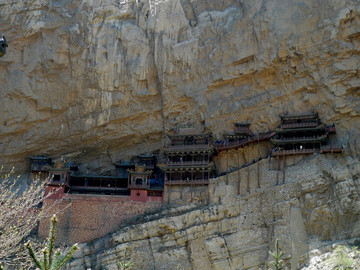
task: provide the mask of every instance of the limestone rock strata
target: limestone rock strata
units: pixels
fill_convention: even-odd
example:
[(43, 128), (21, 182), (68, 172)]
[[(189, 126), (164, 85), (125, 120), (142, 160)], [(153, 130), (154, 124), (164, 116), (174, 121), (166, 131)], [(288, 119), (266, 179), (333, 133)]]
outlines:
[(325, 122), (334, 122), (338, 128), (338, 143), (345, 145), (348, 154), (354, 157), (360, 154), (360, 142), (358, 136), (360, 125), (359, 89), (360, 5), (358, 1), (348, 0), (294, 1), (172, 0), (79, 0), (51, 1), (47, 0), (19, 1), (4, 1), (0, 6), (0, 29), (9, 41), (8, 53), (0, 61), (0, 163), (16, 167), (20, 172), (27, 169), (25, 156), (41, 154), (57, 157), (63, 155), (82, 164), (82, 171), (104, 172), (110, 170), (112, 162), (124, 157), (160, 148), (164, 142), (164, 133), (180, 123), (202, 123), (218, 137), (225, 131), (231, 130), (235, 121), (251, 121), (253, 131), (266, 131), (275, 127), (279, 121), (278, 114), (287, 111), (301, 112), (316, 109)]
[(246, 185), (247, 180), (241, 171), (240, 178), (237, 172), (212, 180), (209, 186), (210, 204), (201, 206), (192, 205), (172, 209), (167, 212), (150, 217), (153, 221), (127, 227), (108, 237), (83, 246), (73, 262), (69, 264), (68, 269), (78, 269), (82, 267), (94, 269), (117, 269), (116, 262), (122, 260), (126, 249), (134, 264), (134, 269), (179, 269), (213, 269), (263, 269), (270, 258), (268, 251), (273, 249), (275, 239), (279, 239), (280, 247), (286, 252), (285, 261), (289, 269), (298, 269), (308, 261), (309, 251), (340, 239), (354, 239), (360, 237), (360, 172), (359, 161), (351, 158), (335, 158), (330, 155), (312, 155), (287, 168), (285, 183), (275, 187), (277, 170), (268, 169), (268, 160), (261, 160), (261, 172), (268, 172), (261, 175), (261, 187), (257, 189), (257, 184), (253, 176), (250, 181), (250, 194), (242, 187), (240, 197), (238, 193), (239, 178)]

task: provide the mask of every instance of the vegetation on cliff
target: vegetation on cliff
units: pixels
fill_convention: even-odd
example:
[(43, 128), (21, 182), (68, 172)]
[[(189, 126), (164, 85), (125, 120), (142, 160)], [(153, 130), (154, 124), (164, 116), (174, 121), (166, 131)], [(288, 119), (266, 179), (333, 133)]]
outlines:
[(36, 266), (42, 270), (57, 270), (61, 269), (64, 264), (71, 259), (73, 254), (78, 248), (77, 244), (73, 245), (69, 251), (62, 257), (60, 250), (54, 252), (55, 246), (54, 248), (55, 238), (55, 230), (57, 219), (55, 215), (51, 218), (51, 223), (49, 231), (49, 235), (46, 247), (42, 249), (42, 257), (37, 258), (34, 251), (29, 240), (25, 245), (29, 252), (31, 258)]

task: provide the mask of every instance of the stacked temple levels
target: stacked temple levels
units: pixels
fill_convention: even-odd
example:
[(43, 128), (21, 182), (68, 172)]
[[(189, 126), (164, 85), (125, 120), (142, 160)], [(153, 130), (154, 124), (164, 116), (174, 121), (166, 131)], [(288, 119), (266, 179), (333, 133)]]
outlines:
[(340, 149), (329, 147), (328, 144), (328, 135), (336, 132), (334, 125), (330, 126), (325, 126), (319, 118), (317, 113), (307, 113), (309, 114), (289, 115), (281, 115), (281, 123), (276, 130), (276, 136), (271, 141), (275, 146), (272, 151), (272, 156), (281, 156), (301, 154), (311, 154), (317, 152), (326, 152), (328, 148), (336, 152)]
[(153, 171), (147, 169), (147, 164), (141, 165), (135, 165), (135, 170), (129, 170), (129, 183), (128, 187), (131, 193), (130, 195), (132, 201), (139, 201), (143, 202), (152, 201), (162, 201), (163, 193), (163, 185), (159, 185), (150, 177), (153, 177)]
[(31, 162), (30, 171), (30, 176), (32, 179), (37, 178), (39, 178), (43, 180), (47, 178), (48, 176), (49, 169), (51, 168), (52, 163), (52, 159), (46, 156), (33, 156), (29, 157)]
[(210, 161), (213, 151), (213, 147), (211, 144), (211, 135), (207, 133), (203, 133), (200, 129), (192, 128), (180, 128), (178, 132), (173, 134), (167, 134), (171, 141), (170, 145), (164, 149), (167, 159), (166, 164), (159, 165), (165, 174), (165, 185), (204, 185), (208, 184), (208, 180), (212, 177), (212, 173), (215, 165)]

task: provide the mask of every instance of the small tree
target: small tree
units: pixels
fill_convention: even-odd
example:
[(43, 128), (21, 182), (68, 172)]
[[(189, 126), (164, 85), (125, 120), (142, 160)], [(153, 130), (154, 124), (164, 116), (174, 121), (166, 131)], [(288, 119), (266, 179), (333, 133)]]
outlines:
[(273, 252), (269, 251), (269, 253), (274, 259), (274, 261), (271, 261), (270, 264), (274, 266), (276, 270), (282, 270), (284, 261), (283, 263), (282, 256), (285, 254), (279, 249), (278, 240), (279, 239), (276, 239), (275, 246), (275, 251)]
[(47, 241), (47, 245), (42, 251), (42, 258), (37, 258), (33, 249), (31, 245), (29, 240), (25, 245), (29, 252), (29, 254), (33, 261), (36, 266), (42, 270), (58, 270), (68, 261), (69, 261), (73, 254), (78, 248), (77, 244), (73, 245), (71, 249), (64, 255), (66, 256), (61, 256), (59, 249), (55, 254), (54, 251), (55, 233), (55, 229), (57, 221), (55, 214), (51, 219), (51, 223), (49, 231), (49, 236)]
[[(27, 237), (37, 224), (37, 222), (43, 214), (42, 208), (37, 207), (44, 201), (44, 188), (39, 179), (36, 179), (22, 191), (19, 177), (14, 179), (11, 176), (13, 169), (10, 173), (0, 177), (0, 248), (0, 261), (6, 262), (14, 262), (15, 253), (18, 258), (21, 248), (21, 243), (25, 237)], [(0, 167), (0, 173), (2, 170)]]
[[(46, 198), (44, 184), (48, 180), (41, 180), (39, 176), (32, 180), (30, 184), (25, 185), (21, 182), (20, 177), (12, 177), (14, 170), (13, 168), (9, 173), (0, 175), (0, 262), (10, 265), (18, 265), (27, 266), (29, 262), (29, 258), (25, 258), (27, 255), (26, 249), (23, 244), (27, 238), (37, 225), (40, 219), (47, 218), (54, 209), (57, 209), (56, 205), (61, 202), (59, 200), (50, 206), (44, 207), (40, 207)], [(55, 190), (47, 195), (47, 197), (58, 191)], [(57, 212), (64, 211), (64, 209), (55, 211)], [(0, 172), (1, 174), (3, 169), (1, 166)], [(34, 242), (36, 247), (38, 244)]]

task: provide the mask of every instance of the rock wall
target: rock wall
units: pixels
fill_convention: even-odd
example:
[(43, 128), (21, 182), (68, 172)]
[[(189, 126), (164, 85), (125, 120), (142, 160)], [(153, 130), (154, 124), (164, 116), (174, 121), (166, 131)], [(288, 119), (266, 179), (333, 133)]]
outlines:
[[(183, 207), (175, 208), (148, 217), (151, 221), (126, 227), (110, 236), (82, 246), (80, 252), (75, 255), (75, 260), (70, 263), (67, 269), (117, 269), (116, 262), (123, 260), (125, 248), (136, 269), (197, 269), (265, 269), (266, 262), (270, 260), (268, 251), (273, 249), (275, 239), (279, 239), (280, 247), (285, 253), (285, 263), (289, 269), (298, 269), (307, 262), (311, 250), (326, 245), (331, 241), (360, 238), (360, 170), (359, 161), (348, 157), (315, 154), (306, 158), (287, 168), (285, 184), (276, 185), (276, 170), (269, 169), (267, 160), (261, 160), (261, 185), (259, 189), (254, 178), (250, 179), (250, 190), (247, 189), (246, 169), (241, 169), (239, 178), (238, 172), (212, 180), (209, 186), (210, 204), (206, 206), (187, 205)], [(242, 192), (238, 196), (239, 179)]]
[(0, 4), (0, 29), (9, 41), (8, 53), (0, 59), (0, 153), (0, 162), (8, 167), (15, 166), (18, 171), (27, 170), (26, 155), (46, 154), (53, 157), (65, 156), (80, 163), (84, 172), (105, 172), (112, 169), (112, 162), (124, 157), (160, 148), (165, 142), (165, 132), (183, 123), (203, 123), (218, 139), (224, 131), (231, 130), (235, 121), (251, 121), (253, 131), (266, 131), (277, 126), (279, 112), (301, 112), (317, 109), (324, 122), (334, 122), (338, 128), (338, 143), (345, 144), (348, 155), (357, 156), (360, 152), (360, 142), (357, 135), (360, 127), (359, 86), (359, 2), (351, 0), (292, 1), (174, 0), (68, 0), (64, 1), (34, 0), (30, 1), (9, 1)]
[[(151, 213), (162, 207), (162, 202), (136, 202), (131, 200), (130, 196), (93, 195), (89, 194), (66, 194), (61, 201), (51, 196), (45, 200), (44, 207), (49, 212), (49, 216), (56, 214), (58, 218), (56, 230), (56, 236), (57, 242), (66, 245), (89, 242), (113, 232), (120, 227), (134, 220), (145, 213)], [(39, 222), (38, 235), (43, 239), (48, 238), (50, 222), (48, 216)]]

